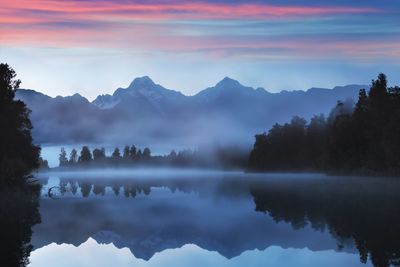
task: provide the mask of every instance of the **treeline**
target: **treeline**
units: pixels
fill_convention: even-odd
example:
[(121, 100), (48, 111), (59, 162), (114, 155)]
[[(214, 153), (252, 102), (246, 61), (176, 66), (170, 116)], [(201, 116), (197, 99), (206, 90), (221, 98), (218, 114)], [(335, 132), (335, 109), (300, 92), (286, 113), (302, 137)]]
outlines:
[(119, 148), (115, 148), (111, 155), (107, 157), (106, 152), (104, 147), (100, 148), (95, 148), (92, 152), (88, 146), (83, 146), (79, 154), (75, 148), (71, 150), (68, 158), (67, 153), (65, 149), (61, 147), (61, 151), (59, 155), (59, 167), (72, 167), (94, 165), (111, 165), (124, 164), (143, 163), (147, 162), (152, 158), (150, 149), (146, 148), (142, 151), (134, 146), (125, 146), (122, 153)]
[(256, 135), (256, 140), (249, 158), (249, 169), (260, 171), (282, 171), (286, 170), (297, 171), (301, 170), (308, 171), (327, 171), (347, 173), (368, 173), (400, 175), (400, 87), (388, 87), (385, 74), (380, 74), (377, 79), (372, 81), (371, 87), (368, 92), (364, 89), (360, 90), (358, 100), (355, 105), (338, 101), (337, 105), (331, 112), (327, 118), (323, 115), (314, 116), (309, 123), (304, 118), (294, 117), (291, 122), (283, 125), (275, 124), (267, 133)]
[(123, 167), (146, 166), (162, 166), (189, 167), (214, 167), (237, 168), (244, 168), (247, 164), (248, 152), (244, 151), (239, 148), (217, 148), (211, 151), (205, 149), (201, 151), (184, 150), (177, 152), (173, 150), (167, 155), (152, 155), (150, 149), (146, 147), (142, 150), (133, 145), (131, 146), (126, 146), (121, 150), (117, 147), (110, 155), (106, 155), (106, 151), (104, 147), (91, 150), (88, 146), (83, 146), (79, 153), (76, 149), (72, 149), (68, 156), (66, 149), (62, 148), (59, 157), (59, 167), (63, 169), (78, 168), (88, 168), (93, 167), (97, 168), (108, 167)]

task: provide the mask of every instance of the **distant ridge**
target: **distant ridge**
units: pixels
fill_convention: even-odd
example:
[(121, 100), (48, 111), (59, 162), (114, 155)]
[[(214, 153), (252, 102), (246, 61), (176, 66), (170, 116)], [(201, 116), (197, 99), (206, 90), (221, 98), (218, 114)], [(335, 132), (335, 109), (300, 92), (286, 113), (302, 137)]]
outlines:
[(199, 144), (216, 142), (221, 143), (252, 144), (254, 134), (265, 131), (274, 123), (288, 121), (293, 115), (298, 115), (308, 119), (313, 115), (322, 112), (326, 114), (331, 110), (338, 100), (357, 99), (360, 88), (369, 88), (365, 85), (357, 85), (337, 86), (332, 89), (322, 88), (311, 88), (305, 91), (283, 91), (279, 93), (271, 93), (262, 88), (254, 88), (242, 85), (239, 81), (226, 77), (214, 86), (207, 88), (192, 96), (185, 96), (181, 92), (169, 89), (157, 84), (147, 75), (133, 80), (127, 88), (117, 88), (113, 94), (99, 95), (94, 101), (90, 102), (84, 97), (78, 94), (65, 97), (60, 96), (53, 98), (33, 90), (19, 89), (16, 94), (18, 98), (26, 102), (28, 106), (32, 111), (33, 133), (35, 141), (40, 143), (105, 142), (126, 141), (146, 144), (150, 145), (156, 143), (194, 147)]

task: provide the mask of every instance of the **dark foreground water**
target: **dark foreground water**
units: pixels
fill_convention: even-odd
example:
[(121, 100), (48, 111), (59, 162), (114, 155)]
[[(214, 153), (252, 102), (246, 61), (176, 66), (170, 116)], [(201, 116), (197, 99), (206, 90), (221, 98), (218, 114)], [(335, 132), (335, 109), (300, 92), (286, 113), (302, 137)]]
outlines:
[(288, 175), (280, 174), (254, 175), (235, 173), (154, 171), (77, 173), (39, 175), (42, 186), (39, 211), (41, 223), (33, 223), (31, 242), (33, 246), (29, 259), (29, 267), (62, 266), (84, 267), (135, 266), (217, 266), (379, 266), (400, 265), (400, 182), (395, 179), (329, 177), (322, 175), (292, 174)]

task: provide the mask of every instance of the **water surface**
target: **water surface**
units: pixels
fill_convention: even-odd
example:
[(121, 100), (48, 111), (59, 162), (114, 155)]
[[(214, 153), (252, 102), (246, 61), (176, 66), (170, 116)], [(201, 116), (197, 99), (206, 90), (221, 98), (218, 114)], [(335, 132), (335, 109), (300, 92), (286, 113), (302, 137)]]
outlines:
[(241, 266), (386, 266), (399, 263), (400, 241), (400, 211), (399, 182), (394, 179), (335, 177), (311, 174), (254, 174), (211, 172), (142, 171), (43, 174), (39, 176), (42, 184), (40, 207), (41, 222), (33, 227), (32, 243), (33, 247), (29, 266)]

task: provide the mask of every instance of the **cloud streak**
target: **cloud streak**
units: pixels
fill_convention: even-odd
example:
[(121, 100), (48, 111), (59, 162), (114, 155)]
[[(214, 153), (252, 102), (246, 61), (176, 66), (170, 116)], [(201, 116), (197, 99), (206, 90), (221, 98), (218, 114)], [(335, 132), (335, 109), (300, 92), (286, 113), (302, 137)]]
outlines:
[(2, 8), (9, 11), (9, 18), (16, 19), (12, 12), (17, 12), (17, 18), (24, 14), (28, 17), (44, 16), (55, 17), (85, 18), (107, 20), (144, 19), (159, 20), (174, 19), (261, 19), (281, 17), (341, 14), (370, 13), (377, 13), (383, 11), (376, 7), (322, 6), (280, 5), (271, 5), (259, 3), (239, 3), (235, 4), (204, 2), (175, 2), (171, 4), (146, 2), (145, 4), (141, 2), (111, 1), (66, 1), (44, 0), (31, 1), (27, 0), (15, 0), (2, 3)]
[[(3, 45), (74, 47), (126, 48), (139, 50), (185, 52), (213, 51), (212, 55), (230, 55), (241, 54), (246, 51), (265, 53), (279, 51), (292, 54), (304, 53), (304, 47), (315, 46), (310, 39), (329, 30), (334, 25), (336, 31), (339, 31), (334, 21), (329, 25), (319, 28), (316, 22), (328, 17), (361, 16), (368, 14), (379, 15), (385, 11), (377, 7), (357, 6), (338, 6), (274, 5), (257, 2), (238, 2), (231, 4), (224, 2), (198, 2), (176, 1), (169, 4), (157, 1), (109, 1), (21, 0), (9, 1), (1, 0), (2, 10), (0, 14), (0, 39)], [(311, 21), (311, 27), (303, 22)], [(318, 50), (327, 46), (322, 43)], [(304, 26), (294, 27), (296, 23)], [(261, 22), (270, 22), (263, 26)], [(293, 53), (297, 46), (298, 53)], [(335, 37), (341, 35), (334, 32)], [(345, 32), (349, 30), (342, 27)], [(276, 37), (280, 35), (287, 38)]]
[[(338, 0), (334, 2), (327, 0), (200, 0), (194, 1), (172, 0), (34, 0), (0, 0), (0, 55), (11, 63), (16, 62), (34, 74), (36, 69), (29, 60), (14, 51), (30, 51), (27, 55), (46, 61), (54, 61), (57, 66), (71, 57), (71, 51), (97, 51), (96, 60), (101, 60), (105, 54), (132, 55), (127, 68), (141, 70), (147, 64), (146, 72), (154, 70), (155, 75), (165, 76), (167, 81), (174, 80), (173, 84), (181, 84), (179, 74), (161, 67), (167, 64), (176, 64), (175, 69), (183, 70), (194, 74), (201, 71), (204, 77), (197, 80), (191, 77), (192, 85), (214, 77), (213, 73), (219, 72), (225, 76), (235, 69), (234, 74), (243, 72), (243, 67), (252, 66), (248, 71), (255, 73), (243, 78), (249, 80), (262, 75), (260, 64), (268, 65), (273, 70), (278, 63), (299, 72), (297, 63), (312, 64), (324, 64), (333, 72), (340, 72), (339, 62), (356, 66), (372, 65), (381, 72), (381, 62), (398, 62), (400, 58), (400, 2), (393, 0), (370, 1), (352, 0)], [(77, 66), (99, 70), (99, 63), (88, 63), (85, 59), (95, 57), (88, 52), (82, 52), (82, 56), (68, 61), (64, 71), (70, 72)], [(58, 60), (51, 52), (41, 53), (48, 48), (57, 49), (62, 55)], [(118, 66), (125, 60), (115, 55), (113, 69)], [(42, 68), (51, 73), (55, 69), (48, 63)], [(103, 84), (93, 84), (92, 91)], [(30, 79), (40, 76), (29, 74)], [(275, 84), (283, 82), (276, 80)], [(49, 86), (43, 82), (43, 87)]]

